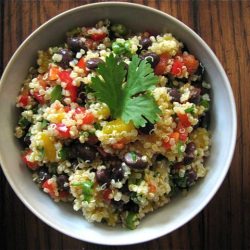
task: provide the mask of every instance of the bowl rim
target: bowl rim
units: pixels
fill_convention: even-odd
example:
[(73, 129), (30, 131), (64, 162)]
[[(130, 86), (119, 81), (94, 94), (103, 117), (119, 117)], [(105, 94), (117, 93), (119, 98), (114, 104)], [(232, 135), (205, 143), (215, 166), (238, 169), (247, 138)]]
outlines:
[(180, 223), (178, 225), (167, 230), (157, 231), (157, 233), (152, 234), (147, 238), (142, 240), (134, 238), (128, 242), (122, 242), (118, 244), (109, 240), (102, 241), (95, 239), (83, 238), (63, 229), (63, 228), (58, 227), (44, 217), (39, 212), (34, 209), (32, 205), (27, 202), (24, 196), (19, 191), (9, 174), (1, 152), (0, 153), (0, 161), (2, 170), (14, 192), (27, 208), (41, 220), (54, 229), (64, 234), (79, 240), (96, 244), (113, 245), (128, 245), (146, 242), (168, 234), (184, 225), (196, 216), (209, 202), (214, 196), (222, 184), (229, 169), (234, 153), (236, 143), (237, 129), (237, 117), (235, 100), (231, 86), (227, 76), (219, 60), (214, 53), (202, 38), (194, 31), (185, 24), (176, 18), (158, 9), (140, 4), (127, 2), (121, 2), (112, 1), (108, 2), (104, 2), (92, 3), (83, 5), (69, 9), (60, 13), (48, 20), (33, 31), (19, 46), (8, 62), (4, 70), (0, 80), (0, 93), (1, 93), (5, 79), (11, 70), (11, 65), (15, 58), (19, 56), (20, 52), (27, 42), (35, 35), (52, 23), (53, 23), (59, 18), (72, 12), (79, 11), (91, 8), (119, 6), (130, 6), (130, 7), (153, 12), (158, 15), (161, 15), (175, 23), (179, 26), (181, 26), (195, 38), (208, 52), (214, 61), (224, 81), (226, 90), (228, 94), (231, 107), (232, 117), (232, 131), (231, 144), (228, 150), (228, 157), (222, 172), (215, 185), (208, 196), (194, 209), (192, 214), (188, 216)]

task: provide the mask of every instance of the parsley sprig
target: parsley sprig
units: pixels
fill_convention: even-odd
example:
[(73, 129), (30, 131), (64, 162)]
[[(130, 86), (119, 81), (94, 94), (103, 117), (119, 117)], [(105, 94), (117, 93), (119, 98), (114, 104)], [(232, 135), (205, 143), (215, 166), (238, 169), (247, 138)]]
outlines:
[(128, 67), (127, 81), (124, 83), (126, 72), (123, 62), (119, 62), (117, 57), (112, 54), (106, 58), (106, 62), (99, 64), (97, 71), (100, 76), (93, 77), (91, 86), (98, 100), (107, 104), (111, 112), (112, 118), (121, 118), (126, 123), (133, 122), (136, 127), (143, 127), (148, 121), (154, 123), (158, 120), (160, 112), (161, 112), (155, 100), (150, 92), (155, 86), (158, 79), (154, 74), (150, 64), (145, 60), (141, 60), (138, 56), (134, 55), (131, 62)]

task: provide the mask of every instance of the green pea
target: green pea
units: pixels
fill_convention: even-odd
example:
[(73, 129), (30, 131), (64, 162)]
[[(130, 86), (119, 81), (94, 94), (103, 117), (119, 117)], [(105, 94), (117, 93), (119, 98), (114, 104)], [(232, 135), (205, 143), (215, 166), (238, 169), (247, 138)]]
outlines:
[(116, 54), (121, 54), (123, 52), (123, 48), (122, 45), (116, 42), (113, 42), (112, 47), (113, 52)]
[(129, 41), (125, 41), (124, 45), (124, 49), (125, 48), (127, 52), (129, 52), (131, 47), (131, 43)]

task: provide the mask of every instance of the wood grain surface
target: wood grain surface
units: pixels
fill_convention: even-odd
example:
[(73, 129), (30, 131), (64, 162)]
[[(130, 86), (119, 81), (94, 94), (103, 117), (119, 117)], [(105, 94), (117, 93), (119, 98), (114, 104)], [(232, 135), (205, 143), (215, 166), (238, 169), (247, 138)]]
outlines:
[[(184, 226), (170, 234), (155, 240), (131, 246), (113, 247), (97, 245), (79, 241), (59, 233), (42, 222), (27, 209), (17, 197), (9, 185), (0, 168), (0, 249), (6, 250), (23, 249), (33, 250), (46, 249), (76, 249), (83, 250), (126, 249), (137, 250), (142, 249), (146, 250), (159, 249), (209, 249), (213, 250), (222, 249), (250, 249), (250, 134), (249, 130), (250, 118), (250, 63), (249, 59), (250, 45), (250, 1), (208, 1), (188, 0), (184, 1), (152, 0), (134, 0), (133, 2), (150, 6), (159, 9), (176, 17), (193, 29), (208, 43), (222, 63), (230, 80), (235, 97), (238, 115), (238, 132), (236, 149), (230, 170), (223, 184), (215, 196), (202, 212)], [(29, 0), (0, 0), (0, 75), (13, 53), (24, 39), (41, 24), (57, 14), (76, 6), (98, 1), (63, 0), (53, 1), (45, 0), (41, 1)]]

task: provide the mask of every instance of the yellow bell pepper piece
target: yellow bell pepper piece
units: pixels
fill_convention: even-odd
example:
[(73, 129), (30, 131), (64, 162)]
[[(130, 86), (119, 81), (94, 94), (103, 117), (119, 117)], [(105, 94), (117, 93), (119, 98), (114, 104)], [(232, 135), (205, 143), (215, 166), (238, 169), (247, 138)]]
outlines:
[(41, 136), (41, 139), (43, 142), (44, 149), (45, 153), (46, 158), (47, 156), (48, 161), (53, 162), (56, 160), (56, 152), (55, 143), (53, 139), (46, 133), (48, 132), (43, 132)]

